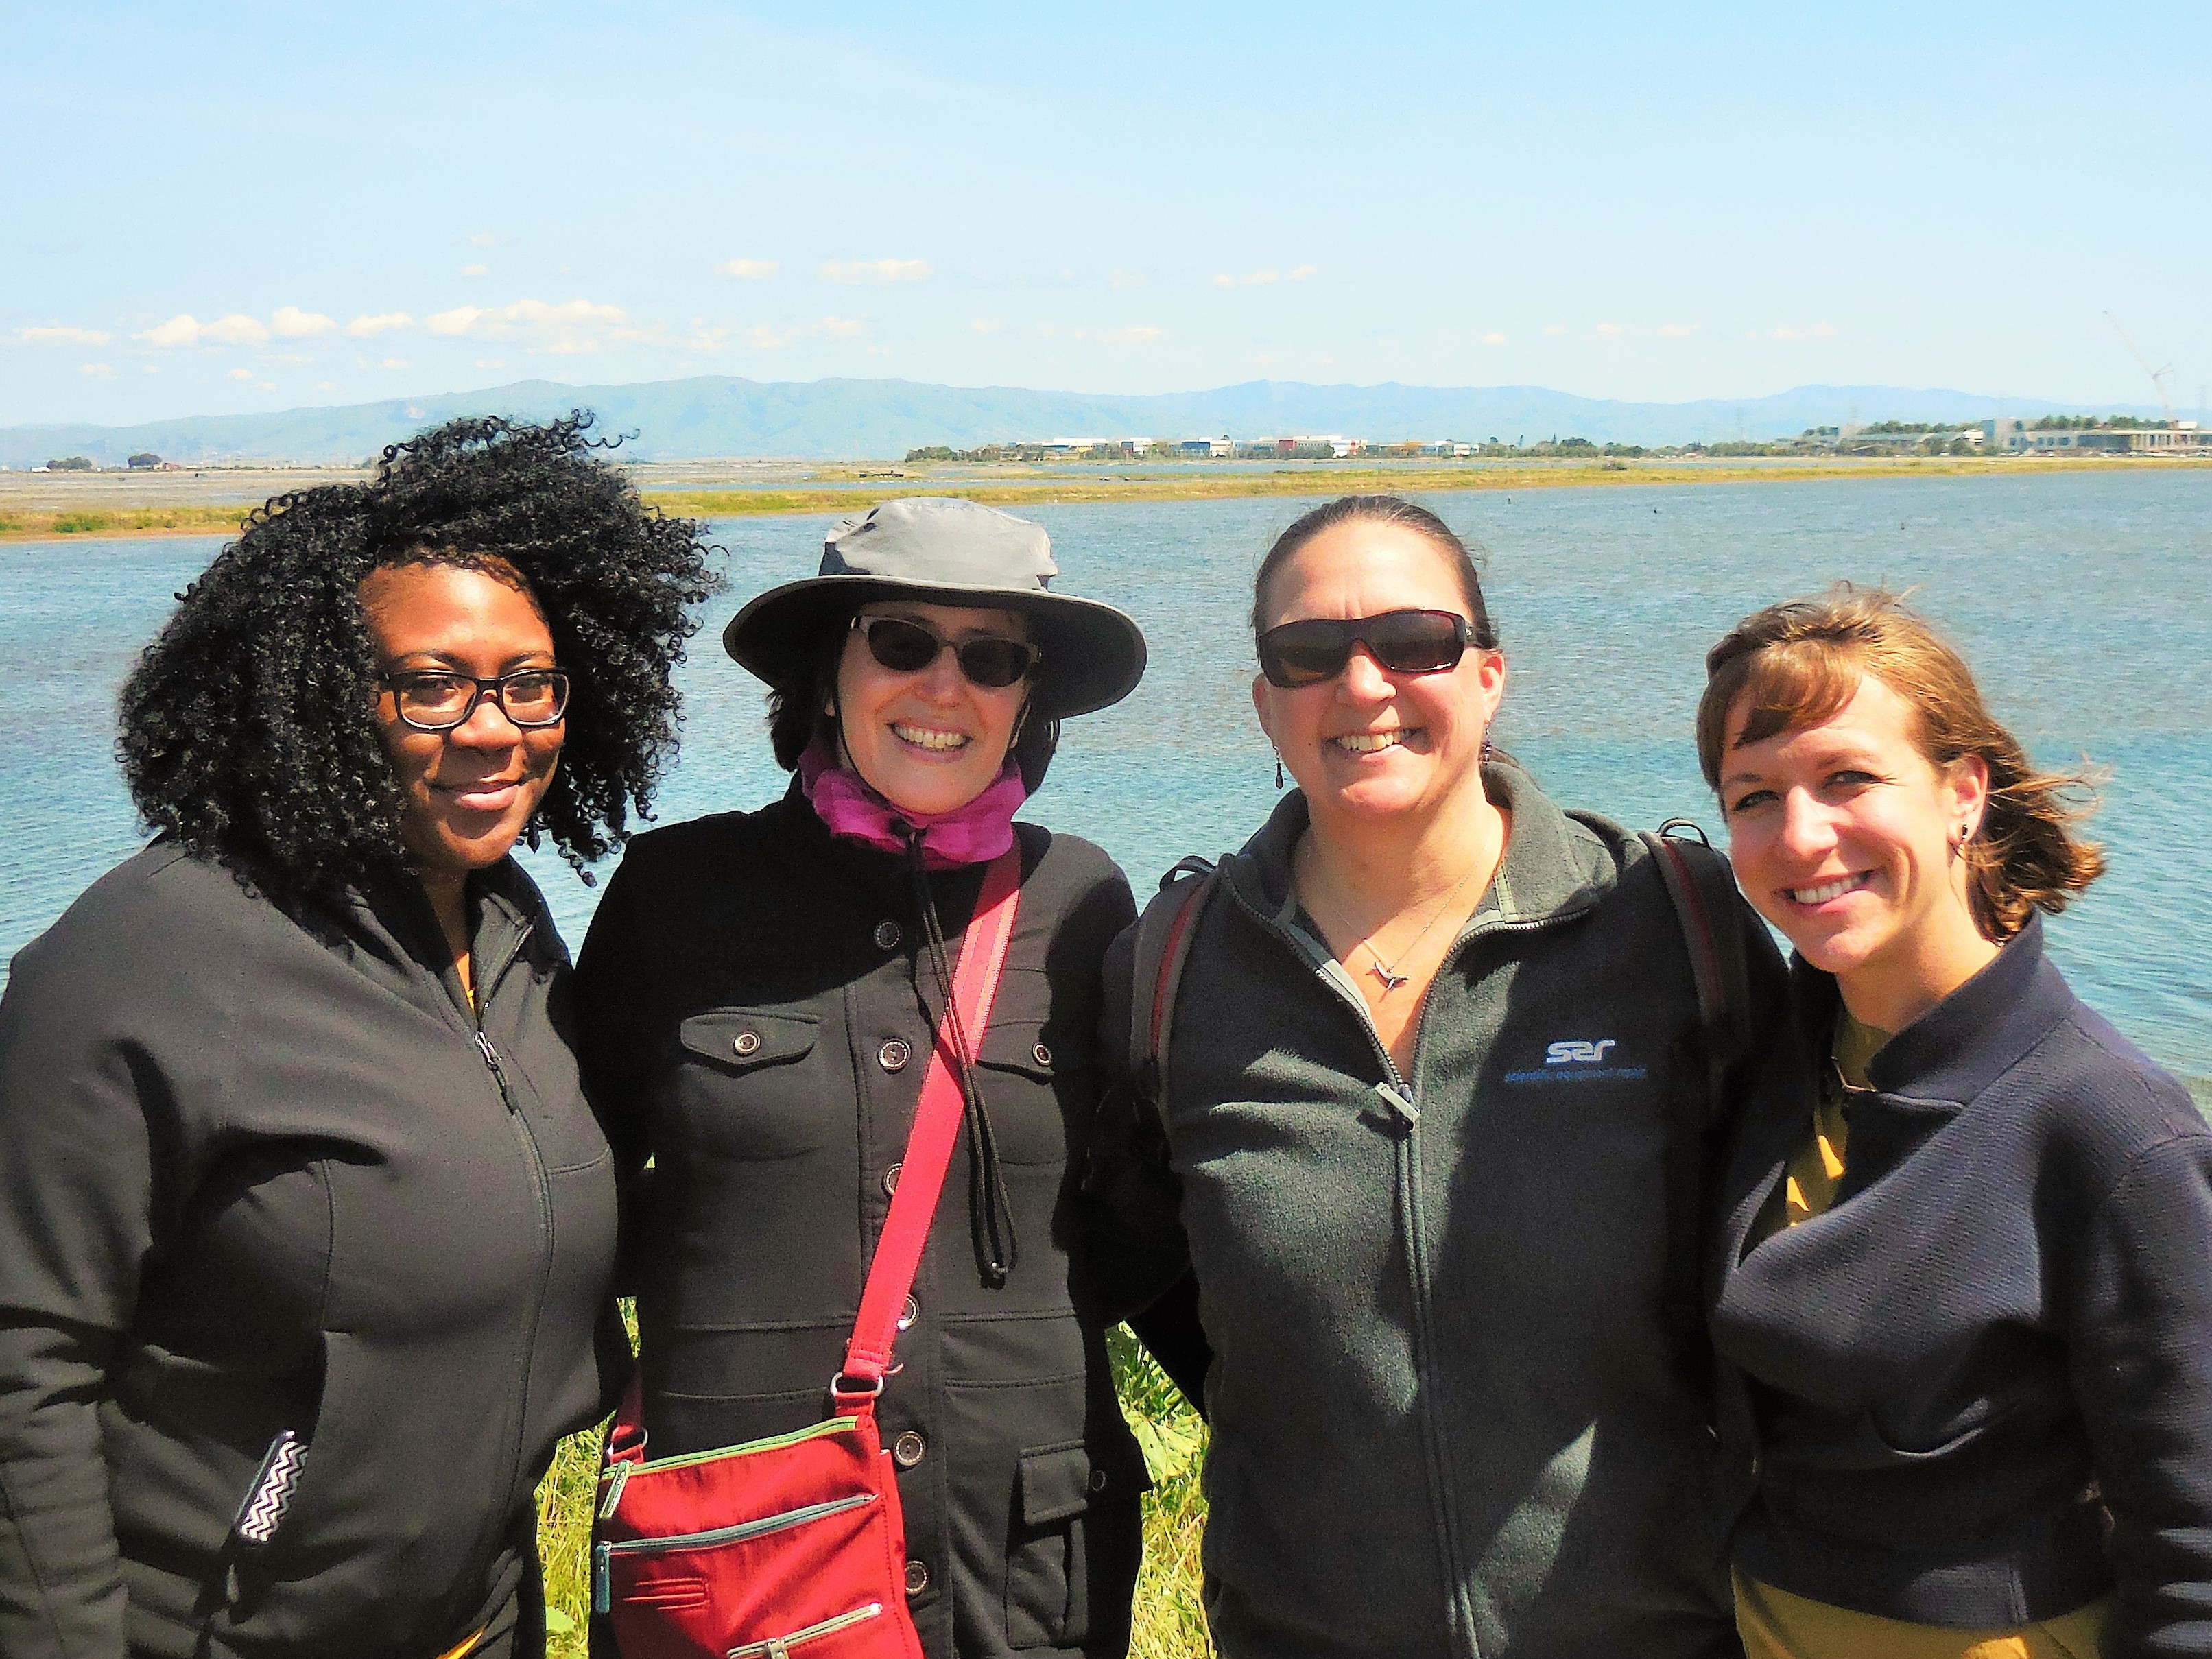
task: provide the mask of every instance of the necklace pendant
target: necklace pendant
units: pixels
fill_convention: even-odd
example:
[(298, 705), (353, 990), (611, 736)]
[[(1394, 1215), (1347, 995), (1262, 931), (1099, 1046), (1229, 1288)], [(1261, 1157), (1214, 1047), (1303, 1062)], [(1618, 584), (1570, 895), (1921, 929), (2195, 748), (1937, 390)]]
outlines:
[(1408, 975), (1394, 973), (1379, 963), (1371, 966), (1370, 970), (1382, 981), (1386, 994), (1408, 983)]

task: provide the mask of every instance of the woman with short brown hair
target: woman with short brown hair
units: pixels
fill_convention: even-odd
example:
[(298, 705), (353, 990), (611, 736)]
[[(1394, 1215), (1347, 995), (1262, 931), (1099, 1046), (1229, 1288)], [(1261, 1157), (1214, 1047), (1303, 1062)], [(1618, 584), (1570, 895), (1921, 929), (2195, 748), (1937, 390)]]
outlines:
[(1714, 1340), (1722, 1362), (1723, 1428), (1757, 1479), (1735, 1542), (1738, 1623), (1752, 1659), (2057, 1659), (2212, 1651), (2212, 1137), (2185, 1091), (2075, 997), (2044, 953), (2040, 915), (2058, 911), (2102, 871), (2100, 852), (2078, 836), (2086, 776), (2040, 772), (1988, 710), (1959, 654), (1890, 592), (1842, 586), (1748, 617), (1712, 650), (1697, 726), (1701, 764), (1727, 815), (1734, 868), (1750, 902), (1795, 945), (1791, 1011), (1805, 1079), (1792, 1107), (1749, 1121), (1728, 1167)]

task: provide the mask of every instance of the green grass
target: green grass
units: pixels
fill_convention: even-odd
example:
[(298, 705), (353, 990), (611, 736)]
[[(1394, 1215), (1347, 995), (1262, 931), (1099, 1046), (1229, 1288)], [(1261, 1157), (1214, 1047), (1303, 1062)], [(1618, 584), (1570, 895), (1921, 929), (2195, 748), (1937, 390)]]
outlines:
[[(1199, 1484), (1205, 1445), (1203, 1424), (1125, 1329), (1109, 1334), (1122, 1407), (1142, 1445), (1156, 1486), (1144, 1499), (1145, 1563), (1137, 1589), (1131, 1659), (1196, 1659), (1211, 1652), (1200, 1598), (1199, 1551), (1206, 1510)], [(593, 1429), (562, 1442), (540, 1491), (540, 1547), (545, 1566), (551, 1659), (585, 1659), (589, 1588), (588, 1551), (602, 1430)]]
[(234, 532), (240, 529), (248, 508), (235, 505), (181, 504), (173, 506), (110, 510), (80, 508), (53, 511), (15, 511), (0, 517), (0, 539), (22, 539), (55, 536), (206, 533)]

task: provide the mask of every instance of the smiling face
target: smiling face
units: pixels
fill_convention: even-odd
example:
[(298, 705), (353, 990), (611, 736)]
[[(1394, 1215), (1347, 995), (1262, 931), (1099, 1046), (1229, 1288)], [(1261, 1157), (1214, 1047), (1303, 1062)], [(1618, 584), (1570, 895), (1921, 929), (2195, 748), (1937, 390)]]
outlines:
[[(442, 733), (416, 730), (398, 720), (392, 691), (380, 686), (374, 717), (402, 795), (401, 835), (412, 861), (428, 886), (450, 885), (503, 858), (513, 846), (550, 787), (565, 735), (565, 725), (526, 729), (515, 726), (494, 698), (484, 697), (463, 724)], [(447, 565), (404, 564), (379, 568), (362, 581), (359, 590), (380, 673), (439, 669), (488, 679), (531, 667), (556, 666), (551, 637), (545, 621), (526, 591), (483, 570)]]
[[(1342, 672), (1310, 685), (1285, 690), (1255, 677), (1252, 693), (1259, 720), (1318, 817), (1342, 815), (1353, 820), (1432, 812), (1479, 787), (1482, 741), (1502, 697), (1505, 668), (1501, 653), (1470, 644), (1454, 670), (1418, 674), (1386, 670), (1364, 645), (1355, 647)], [(1468, 615), (1468, 601), (1443, 552), (1403, 525), (1348, 520), (1320, 532), (1276, 571), (1267, 586), (1263, 629), (1307, 618), (1351, 619), (1402, 610), (1433, 610)]]
[(1955, 847), (1962, 826), (1978, 829), (1987, 799), (1987, 766), (1972, 755), (1939, 769), (1920, 750), (1914, 707), (1880, 679), (1863, 675), (1850, 702), (1827, 720), (1737, 746), (1746, 718), (1741, 697), (1727, 720), (1719, 787), (1729, 828), (1731, 862), (1748, 898), (1814, 966), (1837, 975), (1854, 1014), (1884, 1030), (1896, 1030), (1960, 984), (1996, 952), (1974, 924), (1967, 895), (1968, 869)]
[[(1003, 688), (980, 687), (964, 677), (953, 651), (943, 650), (921, 670), (901, 673), (878, 664), (860, 631), (848, 631), (839, 660), (836, 685), (846, 759), (868, 784), (895, 805), (915, 813), (938, 814), (963, 807), (991, 784), (1002, 769), (1021, 710), (1032, 688), (1027, 679)], [(887, 600), (862, 607), (861, 617), (893, 617), (920, 624), (954, 645), (975, 638), (1029, 640), (1022, 617), (1005, 611)]]

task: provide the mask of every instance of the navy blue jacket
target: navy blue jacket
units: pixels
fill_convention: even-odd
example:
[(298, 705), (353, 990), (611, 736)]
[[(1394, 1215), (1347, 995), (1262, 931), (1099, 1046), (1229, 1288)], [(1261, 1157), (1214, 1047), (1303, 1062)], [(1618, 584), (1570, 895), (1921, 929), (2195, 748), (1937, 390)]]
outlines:
[[(1883, 1616), (1956, 1626), (1996, 1626), (2052, 1617), (2118, 1588), (2120, 1605), (2106, 1656), (2212, 1655), (2212, 1135), (2185, 1091), (2074, 996), (2044, 953), (2041, 925), (2034, 920), (1983, 971), (1887, 1043), (1869, 1067), (1877, 1093), (1852, 1102), (1846, 1174), (1832, 1208), (1744, 1252), (1750, 1227), (1810, 1122), (1807, 1109), (1748, 1122), (1731, 1157), (1716, 1268), (1723, 1431), (1756, 1470), (1757, 1492), (1736, 1534), (1737, 1565), (1753, 1577), (1791, 1592)], [(1824, 1064), (1838, 998), (1835, 981), (1798, 960), (1792, 969), (1796, 1054)]]

